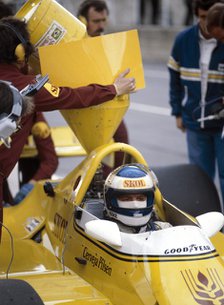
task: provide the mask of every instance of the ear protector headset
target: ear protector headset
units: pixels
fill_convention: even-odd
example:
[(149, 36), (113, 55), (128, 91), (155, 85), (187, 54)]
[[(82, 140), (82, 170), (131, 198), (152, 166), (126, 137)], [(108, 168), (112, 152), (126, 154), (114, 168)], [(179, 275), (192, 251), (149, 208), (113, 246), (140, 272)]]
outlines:
[(79, 14), (78, 18), (86, 27), (87, 25), (87, 20), (84, 16), (80, 15)]
[(2, 22), (0, 22), (0, 25), (4, 27), (8, 28), (12, 31), (14, 32), (14, 33), (20, 41), (20, 42), (16, 47), (14, 52), (17, 58), (20, 62), (28, 60), (26, 58), (26, 48), (27, 42), (23, 37), (16, 29), (15, 27), (8, 23)]
[(87, 26), (87, 20), (85, 16), (88, 11), (89, 7), (92, 5), (91, 1), (87, 0), (85, 1), (81, 4), (77, 15), (78, 15), (78, 19)]
[(18, 89), (13, 86), (8, 82), (2, 81), (0, 81), (2, 83), (4, 83), (8, 85), (12, 93), (13, 101), (13, 105), (10, 114), (8, 114), (4, 113), (0, 114), (0, 140), (10, 149), (10, 145), (8, 139), (14, 132), (18, 129), (17, 122), (16, 122), (21, 115), (22, 111), (23, 98)]
[[(79, 20), (87, 26), (87, 16), (89, 9), (89, 8), (93, 6), (94, 8), (94, 1), (90, 0), (85, 0), (80, 6), (78, 12), (78, 14), (77, 15)], [(107, 7), (106, 2), (105, 4), (103, 0), (102, 3), (103, 1), (103, 7), (104, 5), (103, 9), (105, 8), (107, 11), (109, 15), (109, 11)]]

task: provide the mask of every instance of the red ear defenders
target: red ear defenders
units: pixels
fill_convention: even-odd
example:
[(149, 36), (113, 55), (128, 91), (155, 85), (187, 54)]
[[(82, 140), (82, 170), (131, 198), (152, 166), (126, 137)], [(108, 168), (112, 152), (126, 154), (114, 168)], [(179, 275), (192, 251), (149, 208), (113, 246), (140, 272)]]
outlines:
[(17, 124), (17, 120), (20, 118), (22, 111), (23, 98), (19, 91), (13, 86), (9, 83), (8, 82), (0, 81), (1, 82), (6, 83), (9, 87), (12, 93), (13, 97), (13, 104), (12, 109), (10, 114), (8, 114), (4, 113), (0, 114), (0, 138), (9, 149), (10, 145), (8, 139), (18, 128)]
[(0, 22), (0, 25), (10, 29), (10, 30), (14, 32), (17, 37), (20, 41), (20, 42), (15, 49), (15, 52), (14, 52), (16, 56), (18, 61), (26, 61), (26, 53), (25, 49), (26, 49), (27, 42), (23, 37), (11, 24), (3, 22)]
[(77, 15), (78, 15), (78, 19), (87, 26), (87, 20), (85, 16), (84, 16), (86, 11), (88, 11), (88, 9), (91, 5), (92, 4), (91, 1), (87, 0), (85, 1), (81, 4)]
[(84, 16), (80, 15), (79, 14), (78, 18), (86, 27), (87, 25), (87, 20)]

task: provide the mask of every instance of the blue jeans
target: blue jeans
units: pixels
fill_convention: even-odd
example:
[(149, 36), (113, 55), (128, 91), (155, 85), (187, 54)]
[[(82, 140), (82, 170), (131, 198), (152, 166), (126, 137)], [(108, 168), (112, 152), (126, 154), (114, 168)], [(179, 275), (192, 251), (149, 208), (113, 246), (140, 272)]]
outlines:
[(195, 131), (187, 129), (187, 138), (188, 154), (190, 163), (195, 164), (202, 168), (208, 175), (213, 181), (215, 176), (216, 163), (217, 163), (218, 173), (221, 190), (222, 200), (224, 204), (224, 138), (221, 137), (222, 132), (207, 132)]

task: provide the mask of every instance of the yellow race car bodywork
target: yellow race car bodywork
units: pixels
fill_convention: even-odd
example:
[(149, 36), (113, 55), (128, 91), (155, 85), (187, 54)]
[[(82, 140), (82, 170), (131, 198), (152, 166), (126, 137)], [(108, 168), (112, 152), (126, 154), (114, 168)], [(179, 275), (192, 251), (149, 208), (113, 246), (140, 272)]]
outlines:
[(138, 234), (129, 234), (121, 233), (122, 245), (113, 244), (113, 242), (95, 239), (85, 231), (85, 226), (88, 222), (101, 219), (102, 205), (99, 199), (89, 200), (85, 199), (86, 195), (101, 162), (107, 154), (121, 149), (132, 158), (130, 160), (147, 165), (142, 155), (131, 146), (119, 143), (114, 143), (99, 147), (93, 151), (69, 174), (60, 182), (49, 182), (43, 189), (44, 183), (38, 183), (30, 194), (20, 205), (4, 209), (4, 224), (10, 232), (13, 238), (14, 257), (11, 266), (12, 244), (8, 231), (3, 230), (0, 256), (1, 266), (1, 278), (9, 277), (23, 279), (32, 285), (46, 304), (112, 304), (119, 305), (128, 302), (134, 305), (149, 304), (222, 304), (224, 285), (223, 280), (224, 268), (223, 233), (217, 233), (212, 240), (217, 246), (217, 250), (200, 228), (196, 220), (178, 209), (164, 199), (157, 188), (156, 193), (156, 210), (161, 219), (169, 221), (174, 227), (163, 230)]
[[(211, 222), (204, 227), (193, 217), (180, 210), (164, 199), (157, 185), (155, 193), (155, 211), (161, 221), (168, 221), (173, 226), (163, 230), (134, 234), (120, 232), (115, 223), (103, 220), (103, 180), (101, 176), (101, 166), (106, 157), (117, 151), (124, 151), (124, 164), (135, 162), (148, 166), (140, 151), (129, 145), (120, 143), (110, 143), (111, 138), (129, 105), (129, 98), (125, 96), (95, 107), (69, 111), (64, 111), (63, 115), (85, 150), (83, 161), (73, 169), (71, 163), (71, 172), (60, 181), (40, 181), (23, 201), (18, 205), (4, 209), (4, 223), (2, 239), (0, 247), (0, 279), (20, 279), (30, 284), (37, 292), (44, 303), (50, 305), (85, 305), (90, 304), (103, 305), (169, 305), (224, 304), (224, 235), (219, 230), (220, 215), (210, 215)], [(32, 7), (37, 10), (41, 2), (48, 4), (52, 1), (37, 0)], [(10, 280), (7, 288), (10, 292)], [(18, 300), (17, 305), (24, 304)], [(94, 119), (99, 120), (94, 125)], [(103, 128), (98, 128), (100, 123)]]

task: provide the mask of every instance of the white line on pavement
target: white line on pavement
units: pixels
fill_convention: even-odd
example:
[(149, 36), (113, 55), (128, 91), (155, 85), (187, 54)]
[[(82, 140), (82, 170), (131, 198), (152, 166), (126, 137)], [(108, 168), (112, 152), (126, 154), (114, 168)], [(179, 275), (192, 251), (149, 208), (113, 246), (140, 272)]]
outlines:
[(166, 116), (170, 116), (171, 114), (171, 110), (168, 108), (155, 106), (138, 103), (135, 103), (131, 102), (130, 104), (130, 108), (128, 109), (141, 112), (145, 112), (153, 114), (163, 115)]

